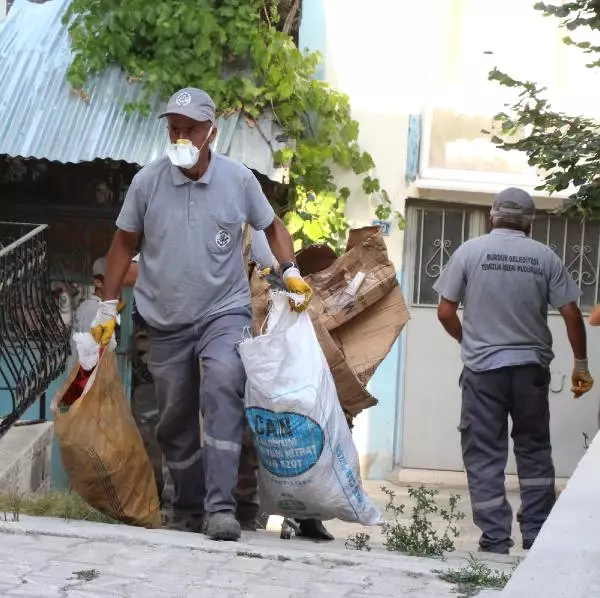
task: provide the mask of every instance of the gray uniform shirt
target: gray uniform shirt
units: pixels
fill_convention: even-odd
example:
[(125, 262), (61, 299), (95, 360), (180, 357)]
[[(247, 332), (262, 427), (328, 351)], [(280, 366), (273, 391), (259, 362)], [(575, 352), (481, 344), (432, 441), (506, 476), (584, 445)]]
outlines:
[(150, 326), (164, 330), (174, 329), (197, 322), (207, 316), (250, 304), (248, 281), (242, 259), (242, 224), (246, 223), (259, 232), (272, 224), (275, 215), (254, 174), (241, 163), (213, 153), (207, 170), (198, 181), (191, 181), (165, 157), (146, 166), (134, 177), (117, 220), (118, 229), (143, 234), (139, 265), (140, 269), (134, 292), (136, 306), (141, 316)]
[(465, 366), (474, 371), (486, 371), (515, 365), (538, 364), (547, 367), (553, 359), (552, 338), (547, 322), (548, 304), (557, 309), (580, 298), (580, 290), (555, 253), (548, 247), (531, 239), (523, 233), (504, 229), (495, 229), (489, 234), (466, 242), (456, 250), (434, 287), (441, 296), (450, 301), (464, 304), (463, 323), (462, 358)]
[[(277, 266), (277, 261), (270, 248), (264, 231), (257, 231), (251, 228), (251, 242), (250, 259), (256, 262), (263, 267), (272, 267)], [(131, 261), (135, 263), (139, 263), (140, 255), (137, 253)]]
[(270, 248), (265, 233), (262, 231), (256, 231), (252, 228), (251, 233), (251, 240), (250, 259), (258, 263), (262, 268), (274, 267), (277, 265), (277, 261)]

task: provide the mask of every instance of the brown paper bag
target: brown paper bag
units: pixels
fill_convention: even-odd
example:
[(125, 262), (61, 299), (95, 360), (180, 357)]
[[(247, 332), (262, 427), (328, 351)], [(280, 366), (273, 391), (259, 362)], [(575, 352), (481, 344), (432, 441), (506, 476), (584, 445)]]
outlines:
[(161, 526), (158, 496), (153, 471), (137, 427), (133, 418), (117, 368), (116, 355), (105, 350), (92, 374), (88, 390), (64, 412), (61, 402), (76, 377), (79, 367), (75, 367), (55, 399), (56, 410), (54, 424), (63, 462), (73, 489), (91, 506), (106, 515), (127, 524), (155, 528)]

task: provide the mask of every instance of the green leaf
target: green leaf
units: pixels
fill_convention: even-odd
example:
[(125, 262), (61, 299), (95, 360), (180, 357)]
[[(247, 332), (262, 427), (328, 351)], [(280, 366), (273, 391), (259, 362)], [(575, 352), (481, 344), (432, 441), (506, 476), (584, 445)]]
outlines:
[(318, 221), (313, 220), (304, 222), (303, 231), (309, 239), (313, 242), (319, 241), (324, 237), (324, 233), (322, 228)]
[(305, 222), (299, 214), (295, 212), (289, 212), (284, 219), (284, 221), (291, 235), (294, 235), (303, 228)]
[[(359, 125), (352, 117), (349, 98), (314, 76), (322, 57), (318, 54), (300, 51), (289, 34), (282, 31), (284, 20), (279, 14), (279, 4), (274, 0), (166, 0), (130, 0), (123, 2), (88, 0), (72, 0), (62, 20), (68, 24), (73, 57), (68, 76), (69, 84), (82, 91), (90, 77), (105, 70), (110, 64), (119, 66), (130, 80), (141, 86), (140, 100), (124, 104), (122, 109), (149, 115), (148, 99), (157, 94), (165, 100), (178, 88), (190, 85), (203, 88), (213, 97), (221, 114), (228, 115), (240, 110), (257, 119), (267, 109), (283, 131), (277, 140), (266, 139), (281, 150), (274, 152), (273, 163), (289, 167), (290, 179), (288, 189), (275, 191), (273, 201), (282, 213), (296, 245), (316, 241), (327, 241), (338, 253), (343, 250), (348, 224), (344, 214), (350, 191), (346, 186), (338, 190), (334, 172), (350, 170), (360, 175), (375, 172), (374, 159), (358, 145)], [(364, 175), (363, 189), (367, 195), (378, 193), (385, 197), (378, 178)], [(309, 200), (309, 189), (315, 199)]]

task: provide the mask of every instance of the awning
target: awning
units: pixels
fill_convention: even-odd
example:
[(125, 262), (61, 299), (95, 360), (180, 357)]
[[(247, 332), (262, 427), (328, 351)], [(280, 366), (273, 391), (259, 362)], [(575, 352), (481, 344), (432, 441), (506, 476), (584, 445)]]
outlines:
[[(123, 109), (125, 103), (139, 101), (142, 93), (139, 85), (128, 83), (124, 72), (118, 67), (111, 67), (92, 80), (89, 89), (90, 100), (87, 104), (68, 86), (67, 75), (72, 56), (68, 30), (60, 21), (71, 0), (52, 0), (43, 4), (36, 4), (23, 0), (15, 0), (6, 20), (0, 23), (0, 154), (74, 163), (103, 159), (109, 159), (144, 165), (165, 154), (167, 139), (165, 123), (156, 118), (164, 104), (157, 100), (151, 106), (153, 115), (147, 118), (137, 113), (129, 115)], [(264, 114), (252, 127), (240, 113), (217, 121), (218, 133), (214, 148), (218, 152), (239, 160), (251, 168), (278, 182), (286, 179), (287, 171), (273, 164), (273, 153), (289, 144), (289, 140), (270, 113)]]

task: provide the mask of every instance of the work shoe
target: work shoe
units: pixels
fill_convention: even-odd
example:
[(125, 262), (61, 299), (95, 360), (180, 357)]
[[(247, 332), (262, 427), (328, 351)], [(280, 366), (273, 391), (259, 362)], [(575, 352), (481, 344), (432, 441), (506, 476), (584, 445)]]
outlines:
[(488, 544), (484, 546), (479, 545), (478, 552), (485, 553), (507, 555), (510, 553), (510, 548), (514, 547), (514, 542), (509, 538), (508, 544)]
[(481, 553), (497, 554), (504, 555), (509, 555), (510, 551), (508, 547), (483, 547), (479, 546), (478, 548), (478, 552)]
[(233, 512), (229, 511), (223, 511), (208, 514), (207, 519), (206, 535), (212, 540), (233, 541), (237, 541), (241, 535), (241, 528), (240, 524), (236, 519)]
[(251, 517), (253, 518), (245, 517), (237, 518), (243, 531), (255, 532), (259, 530), (263, 530), (267, 528), (264, 525), (263, 526), (259, 517)]
[(535, 540), (536, 539), (529, 539), (523, 538), (522, 545), (523, 549), (526, 550), (530, 550), (532, 547)]
[(165, 516), (165, 520), (163, 526), (164, 529), (193, 533), (203, 533), (204, 517), (199, 514), (193, 514), (170, 513)]
[(305, 519), (303, 520), (297, 520), (298, 526), (297, 536), (300, 537), (308, 538), (319, 541), (333, 541), (335, 537), (327, 531), (322, 522), (316, 519)]
[(255, 532), (260, 529), (266, 529), (261, 525), (258, 510), (253, 504), (250, 508), (245, 505), (240, 506), (239, 502), (236, 511), (236, 518), (240, 524), (242, 530), (245, 531)]

